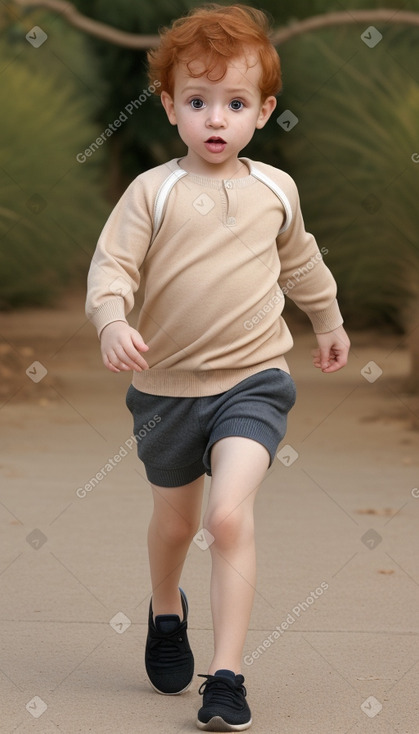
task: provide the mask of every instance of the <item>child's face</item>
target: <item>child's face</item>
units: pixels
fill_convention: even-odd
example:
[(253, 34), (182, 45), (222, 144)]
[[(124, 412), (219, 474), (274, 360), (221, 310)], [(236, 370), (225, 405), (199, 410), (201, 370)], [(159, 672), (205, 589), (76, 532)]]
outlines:
[[(179, 65), (175, 71), (173, 99), (167, 92), (162, 92), (161, 99), (170, 122), (177, 125), (180, 137), (188, 147), (188, 170), (198, 173), (226, 177), (231, 176), (237, 168), (237, 155), (250, 141), (256, 128), (263, 128), (276, 106), (276, 100), (274, 96), (269, 97), (262, 103), (259, 83), (261, 68), (259, 60), (249, 57), (249, 66), (244, 59), (235, 59), (228, 65), (225, 77), (220, 81), (210, 81), (206, 75), (196, 78), (189, 75), (185, 65)], [(197, 61), (190, 67), (194, 73), (203, 70), (203, 62)], [(215, 69), (214, 76), (218, 75)]]

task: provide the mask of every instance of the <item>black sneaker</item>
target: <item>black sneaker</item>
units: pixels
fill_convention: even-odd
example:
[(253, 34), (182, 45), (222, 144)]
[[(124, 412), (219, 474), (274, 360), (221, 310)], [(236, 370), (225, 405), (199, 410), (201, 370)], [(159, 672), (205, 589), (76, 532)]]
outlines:
[(175, 614), (159, 615), (153, 620), (152, 601), (150, 599), (148, 627), (145, 654), (145, 666), (150, 683), (157, 692), (167, 695), (174, 695), (182, 693), (188, 689), (192, 681), (194, 669), (194, 660), (187, 636), (187, 623), (188, 605), (185, 593), (180, 589), (183, 613), (183, 621)]
[(197, 725), (200, 730), (221, 732), (242, 731), (249, 728), (252, 722), (251, 713), (246, 700), (246, 690), (243, 684), (245, 679), (241, 674), (236, 675), (232, 670), (217, 670), (214, 675), (199, 675), (207, 680), (200, 686), (199, 693), (203, 695), (203, 705), (198, 712)]

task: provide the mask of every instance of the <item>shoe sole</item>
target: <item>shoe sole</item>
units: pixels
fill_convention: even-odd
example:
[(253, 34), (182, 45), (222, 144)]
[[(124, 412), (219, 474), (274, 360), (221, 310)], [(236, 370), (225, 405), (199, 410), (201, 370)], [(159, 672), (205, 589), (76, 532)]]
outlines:
[(249, 728), (252, 723), (252, 718), (247, 722), (243, 724), (229, 724), (224, 721), (222, 717), (216, 716), (210, 719), (207, 723), (201, 722), (198, 718), (196, 722), (198, 728), (202, 730), (208, 731), (223, 732), (230, 732), (243, 731)]
[(185, 692), (189, 689), (192, 683), (192, 680), (188, 683), (186, 687), (179, 691), (173, 692), (166, 692), (162, 691), (157, 688), (156, 687), (147, 676), (148, 681), (153, 689), (158, 693), (162, 695), (171, 696), (180, 695)]

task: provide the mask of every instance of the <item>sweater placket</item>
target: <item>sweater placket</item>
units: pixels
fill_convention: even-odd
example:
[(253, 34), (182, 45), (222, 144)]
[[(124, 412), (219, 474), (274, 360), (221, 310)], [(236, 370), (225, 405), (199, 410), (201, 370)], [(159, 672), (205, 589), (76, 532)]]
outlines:
[(234, 227), (237, 223), (237, 215), (238, 201), (237, 192), (232, 181), (230, 180), (223, 180), (223, 186), (220, 191), (222, 202), (223, 224), (229, 227)]

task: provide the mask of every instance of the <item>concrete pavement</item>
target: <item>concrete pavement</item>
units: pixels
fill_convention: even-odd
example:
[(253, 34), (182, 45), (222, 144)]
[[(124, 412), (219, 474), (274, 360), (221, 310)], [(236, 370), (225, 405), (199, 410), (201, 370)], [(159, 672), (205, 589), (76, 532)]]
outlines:
[[(152, 501), (143, 468), (130, 446), (131, 420), (123, 402), (129, 376), (113, 376), (102, 368), (94, 330), (84, 322), (82, 302), (72, 308), (40, 313), (0, 315), (0, 334), (17, 352), (29, 344), (33, 357), (21, 355), (22, 390), (10, 394), (0, 411), (0, 524), (0, 649), (0, 732), (158, 734), (187, 734), (194, 731), (201, 679), (196, 678), (190, 690), (182, 696), (164, 697), (153, 692), (144, 674), (143, 655), (150, 590), (146, 546), (146, 530)], [(289, 360), (298, 390), (298, 402), (292, 412), (280, 459), (270, 468), (256, 500), (258, 575), (255, 603), (243, 663), (255, 734), (411, 734), (419, 732), (418, 691), (419, 677), (419, 573), (418, 564), (419, 472), (418, 433), (409, 429), (409, 400), (400, 392), (399, 379), (407, 370), (407, 354), (394, 343), (366, 344), (360, 336), (348, 368), (335, 376), (322, 376), (309, 364), (313, 338), (303, 331)], [(182, 580), (190, 605), (189, 631), (198, 673), (205, 673), (211, 656), (212, 638), (209, 594), (210, 552), (192, 543)], [(37, 384), (24, 371), (36, 360), (48, 371)], [(384, 373), (370, 381), (360, 371), (373, 361)], [(76, 491), (92, 484), (90, 491)]]

